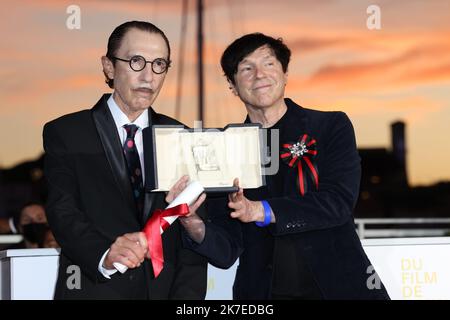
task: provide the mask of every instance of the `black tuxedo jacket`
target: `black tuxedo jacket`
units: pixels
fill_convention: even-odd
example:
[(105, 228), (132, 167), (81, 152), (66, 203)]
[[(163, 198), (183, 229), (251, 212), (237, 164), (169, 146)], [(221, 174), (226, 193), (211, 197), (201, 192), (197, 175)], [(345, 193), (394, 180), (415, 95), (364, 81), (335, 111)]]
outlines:
[[(164, 193), (146, 193), (144, 211), (147, 215), (143, 218), (138, 216), (132, 192), (123, 151), (114, 121), (107, 105), (108, 95), (104, 95), (93, 108), (67, 115), (46, 124), (43, 132), (44, 148), (46, 153), (45, 164), (45, 173), (49, 187), (49, 195), (46, 210), (49, 223), (57, 241), (61, 247), (60, 263), (55, 295), (57, 299), (203, 299), (206, 293), (207, 262), (203, 257), (183, 247), (181, 227), (177, 220), (163, 235), (164, 267), (158, 278), (154, 279), (151, 263), (146, 259), (144, 264), (123, 274), (118, 272), (107, 279), (98, 271), (98, 265), (101, 258), (117, 237), (127, 233), (141, 231), (143, 222), (148, 218), (148, 214), (158, 208), (165, 208)], [(181, 124), (175, 120), (154, 112), (150, 107), (148, 111), (150, 124)], [(78, 286), (76, 280), (76, 269), (72, 265), (78, 266), (82, 274)]]
[[(351, 122), (343, 112), (323, 112), (302, 108), (289, 99), (285, 99), (288, 108), (286, 113), (269, 131), (268, 138), (273, 129), (279, 130), (279, 150), (272, 150), (271, 159), (280, 158), (281, 145), (285, 143), (296, 143), (304, 133), (316, 140), (318, 153), (314, 161), (318, 171), (319, 185), (318, 191), (306, 165), (303, 170), (306, 183), (306, 192), (304, 196), (299, 195), (298, 168), (292, 168), (280, 160), (279, 169), (276, 174), (266, 176), (266, 185), (260, 188), (244, 190), (245, 197), (255, 201), (267, 200), (276, 216), (276, 223), (262, 229), (253, 223), (240, 223), (243, 240), (243, 248), (233, 288), (234, 299), (269, 299), (275, 296), (279, 297), (325, 299), (389, 299), (388, 295), (382, 283), (376, 277), (355, 230), (352, 213), (358, 197), (361, 172), (360, 159), (356, 146), (354, 131)], [(214, 207), (214, 211), (227, 210), (227, 199)], [(210, 258), (216, 252), (221, 255), (211, 242), (208, 248)]]

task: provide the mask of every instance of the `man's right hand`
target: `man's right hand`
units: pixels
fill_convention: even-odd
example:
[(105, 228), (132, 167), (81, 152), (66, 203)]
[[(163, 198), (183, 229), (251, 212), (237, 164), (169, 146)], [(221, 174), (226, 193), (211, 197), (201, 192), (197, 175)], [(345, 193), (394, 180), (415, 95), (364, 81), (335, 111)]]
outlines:
[(114, 269), (113, 263), (118, 262), (132, 269), (140, 266), (143, 262), (145, 257), (147, 257), (148, 247), (147, 240), (143, 232), (127, 233), (117, 238), (111, 246), (109, 251), (105, 258), (103, 263), (103, 267), (110, 270)]

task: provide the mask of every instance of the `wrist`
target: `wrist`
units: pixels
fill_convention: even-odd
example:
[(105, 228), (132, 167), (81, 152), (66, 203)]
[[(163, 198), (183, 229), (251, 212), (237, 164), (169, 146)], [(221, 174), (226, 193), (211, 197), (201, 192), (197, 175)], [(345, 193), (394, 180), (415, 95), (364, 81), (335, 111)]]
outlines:
[[(181, 223), (186, 231), (188, 236), (195, 242), (199, 244), (204, 241), (203, 240), (205, 236), (205, 224), (201, 218), (197, 216), (195, 217), (187, 217), (179, 218)], [(191, 220), (186, 220), (189, 219)]]
[(256, 221), (255, 224), (259, 227), (264, 227), (268, 226), (271, 222), (271, 210), (270, 206), (267, 201), (264, 200), (259, 202), (263, 208), (264, 216), (264, 218), (261, 223), (261, 221)]
[(114, 269), (114, 267), (112, 263), (109, 258), (109, 254), (110, 250), (108, 250), (105, 254), (104, 260), (103, 260), (101, 265), (102, 265), (103, 268), (109, 270)]
[(264, 222), (265, 216), (264, 207), (262, 201), (254, 201), (253, 217), (253, 221), (256, 222)]

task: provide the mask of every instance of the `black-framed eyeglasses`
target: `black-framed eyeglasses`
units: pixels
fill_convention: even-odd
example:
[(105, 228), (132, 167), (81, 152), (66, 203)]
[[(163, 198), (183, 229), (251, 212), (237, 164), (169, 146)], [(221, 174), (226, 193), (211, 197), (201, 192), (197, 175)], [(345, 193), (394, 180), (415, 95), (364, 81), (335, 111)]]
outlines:
[(116, 57), (111, 57), (114, 59), (119, 60), (124, 62), (128, 62), (131, 69), (136, 72), (142, 71), (146, 66), (148, 62), (149, 63), (151, 64), (152, 71), (156, 74), (161, 74), (165, 72), (169, 67), (170, 65), (170, 61), (168, 61), (162, 58), (156, 58), (155, 60), (151, 61), (147, 61), (144, 57), (139, 55), (134, 55), (136, 56), (132, 56), (129, 60), (123, 59)]

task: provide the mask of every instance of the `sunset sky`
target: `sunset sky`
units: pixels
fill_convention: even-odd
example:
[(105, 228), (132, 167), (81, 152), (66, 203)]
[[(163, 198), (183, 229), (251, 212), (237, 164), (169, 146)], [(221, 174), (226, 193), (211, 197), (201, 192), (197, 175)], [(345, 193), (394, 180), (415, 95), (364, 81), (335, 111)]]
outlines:
[[(243, 34), (257, 31), (283, 38), (293, 52), (286, 95), (304, 107), (322, 110), (341, 110), (347, 113), (353, 122), (359, 147), (390, 147), (390, 123), (399, 120), (407, 122), (408, 177), (412, 185), (430, 184), (450, 179), (450, 0), (415, 1), (315, 0), (205, 0), (205, 102), (207, 127), (222, 127), (228, 123), (242, 122), (246, 113), (242, 104), (229, 90), (219, 65), (220, 55), (229, 43)], [(110, 91), (103, 81), (100, 58), (105, 53), (108, 36), (117, 25), (128, 20), (149, 20), (165, 31), (171, 43), (173, 63), (162, 91), (153, 108), (174, 117), (181, 18), (181, 0), (139, 1), (50, 1), (2, 1), (0, 20), (0, 132), (1, 140), (0, 167), (9, 167), (21, 161), (35, 159), (42, 151), (42, 127), (46, 122), (64, 114), (92, 107), (102, 93)], [(191, 126), (197, 117), (197, 89), (195, 28), (195, 0), (190, 0), (184, 70), (181, 121)], [(67, 7), (74, 4), (81, 8), (81, 30), (70, 30), (66, 27)], [(381, 30), (369, 30), (366, 25), (368, 5), (377, 4), (381, 10)]]

